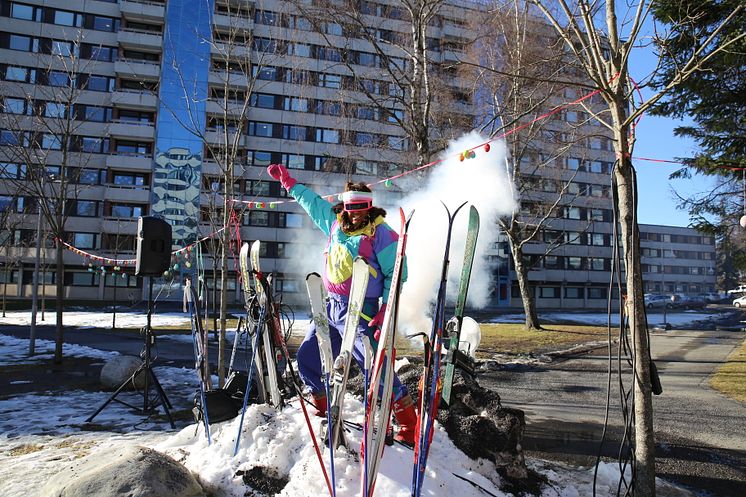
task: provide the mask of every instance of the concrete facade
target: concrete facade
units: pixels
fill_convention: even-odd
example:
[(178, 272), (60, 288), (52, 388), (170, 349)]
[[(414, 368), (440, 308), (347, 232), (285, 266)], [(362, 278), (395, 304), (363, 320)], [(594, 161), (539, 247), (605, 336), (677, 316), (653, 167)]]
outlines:
[[(4, 115), (31, 113), (19, 107), (32, 100), (45, 113), (62, 68), (56, 67), (67, 49), (76, 51), (84, 65), (76, 107), (81, 118), (76, 132), (87, 154), (75, 199), (69, 199), (68, 240), (76, 248), (105, 257), (133, 259), (137, 216), (169, 213), (169, 188), (154, 190), (164, 162), (162, 152), (182, 146), (172, 135), (175, 104), (164, 96), (165, 82), (184, 78), (182, 63), (163, 65), (190, 48), (170, 42), (169, 26), (178, 26), (185, 9), (170, 9), (165, 1), (118, 0), (3, 0), (0, 4), (0, 76)], [(307, 247), (299, 241), (299, 233), (311, 225), (296, 205), (287, 202), (279, 183), (268, 179), (264, 168), (271, 163), (284, 163), (299, 180), (323, 194), (338, 192), (347, 178), (370, 183), (403, 171), (413, 160), (403, 130), (367, 103), (365, 93), (354, 88), (349, 70), (336, 59), (343, 48), (355, 57), (356, 73), (368, 75), (366, 90), (382, 95), (396, 93), (397, 87), (377, 67), (381, 62), (367, 41), (340, 36), (342, 27), (331, 20), (313, 28), (290, 3), (273, 0), (248, 2), (198, 2), (210, 7), (213, 40), (246, 29), (247, 46), (234, 48), (250, 57), (254, 75), (230, 73), (237, 92), (253, 82), (252, 104), (240, 143), (242, 167), (237, 171), (234, 192), (241, 201), (264, 204), (241, 214), (241, 238), (265, 242), (264, 269), (278, 273), (277, 285), (288, 301), (305, 301), (303, 278), (291, 260), (310, 256)], [(525, 251), (539, 260), (529, 276), (535, 285), (539, 307), (605, 307), (611, 260), (612, 215), (608, 175), (614, 159), (605, 128), (588, 123), (584, 132), (589, 136), (556, 162), (556, 174), (572, 181), (573, 204), (561, 208), (542, 236), (546, 240), (562, 237), (565, 244), (545, 257), (546, 245), (540, 240)], [(647, 286), (654, 290), (660, 275), (661, 291), (704, 292), (714, 289), (714, 243), (686, 228), (641, 226)], [(12, 182), (23, 176), (25, 167), (5, 154), (0, 199), (21, 217), (20, 224), (3, 229), (12, 242), (1, 249), (8, 269), (0, 274), (7, 297), (30, 296), (34, 257), (32, 242), (36, 237), (35, 198), (14, 197)], [(138, 301), (142, 296), (142, 279), (131, 276), (132, 269), (117, 271), (66, 251), (66, 294), (70, 299), (103, 300)], [(456, 61), (469, 34), (462, 19), (473, 14), (459, 2), (447, 2), (430, 28), (430, 54), (436, 62)], [(196, 115), (204, 140), (220, 143), (220, 96), (227, 71), (219, 65), (220, 43), (212, 43), (208, 60), (194, 53), (195, 67), (205, 67), (207, 92)], [(189, 160), (201, 186), (199, 219), (189, 216), (199, 238), (217, 229), (206, 209), (217, 202), (221, 171), (206, 151), (192, 151)], [(357, 3), (380, 37), (409, 32), (395, 1)], [(496, 264), (495, 305), (519, 305), (506, 247), (499, 243), (487, 256)], [(453, 113), (467, 120), (472, 113), (468, 85), (454, 76), (448, 87), (462, 97)], [(531, 203), (553, 187), (545, 180), (531, 198), (521, 199), (528, 217)], [(557, 131), (583, 117), (571, 110), (556, 121)], [(45, 295), (53, 295), (51, 270), (43, 273)], [(180, 257), (181, 272), (196, 264), (195, 258)], [(51, 264), (53, 252), (48, 241), (41, 260)], [(211, 257), (205, 257), (206, 279), (211, 286)], [(0, 151), (12, 144), (10, 135), (0, 136)], [(229, 280), (230, 290), (239, 288), (234, 270)], [(46, 165), (54, 165), (57, 151), (51, 148)], [(399, 193), (395, 185), (385, 191), (395, 199)], [(179, 291), (163, 297), (181, 300)], [(12, 131), (6, 118), (2, 133)], [(542, 147), (554, 147), (552, 137)], [(403, 111), (393, 103), (391, 112)]]

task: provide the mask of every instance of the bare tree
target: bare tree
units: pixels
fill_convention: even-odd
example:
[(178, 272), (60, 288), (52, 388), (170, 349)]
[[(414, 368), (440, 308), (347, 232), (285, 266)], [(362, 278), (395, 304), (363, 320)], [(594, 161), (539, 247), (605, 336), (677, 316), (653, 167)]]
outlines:
[[(470, 25), (477, 37), (460, 65), (470, 68), (474, 81), (474, 95), (479, 112), (478, 125), (492, 137), (505, 136), (509, 152), (508, 167), (522, 205), (521, 210), (498, 220), (498, 225), (507, 236), (526, 318), (525, 324), (527, 329), (541, 329), (528, 272), (566, 243), (561, 224), (564, 210), (576, 203), (582, 193), (577, 183), (573, 183), (580, 168), (566, 169), (565, 160), (571, 151), (578, 157), (582, 157), (588, 136), (583, 130), (584, 122), (572, 123), (562, 119), (543, 119), (547, 114), (558, 111), (560, 103), (566, 102), (568, 94), (575, 95), (580, 88), (589, 86), (572, 77), (574, 67), (568, 63), (561, 41), (546, 24), (537, 19), (525, 1), (493, 2), (488, 8), (490, 13), (474, 19)], [(577, 221), (574, 233), (582, 233), (591, 225), (585, 219)], [(527, 256), (526, 247), (531, 247), (531, 256)]]
[(635, 171), (631, 159), (634, 146), (634, 124), (641, 115), (658, 101), (671, 89), (698, 71), (709, 58), (744, 38), (745, 32), (724, 42), (718, 38), (718, 33), (744, 6), (739, 4), (722, 23), (702, 35), (697, 47), (670, 77), (668, 83), (661, 85), (662, 89), (644, 102), (637, 104), (631, 97), (633, 87), (629, 75), (629, 64), (633, 49), (638, 44), (642, 28), (651, 8), (652, 0), (642, 0), (629, 4), (629, 11), (625, 13), (615, 0), (601, 2), (582, 0), (532, 0), (565, 43), (566, 48), (577, 65), (601, 92), (607, 111), (605, 115), (594, 114), (613, 134), (615, 151), (617, 158), (613, 172), (614, 188), (623, 244), (624, 279), (627, 298), (624, 310), (628, 316), (634, 356), (634, 475), (633, 492), (639, 497), (655, 496), (655, 464), (650, 359), (650, 347), (645, 318), (637, 216)]
[[(39, 200), (38, 205), (55, 241), (56, 326), (55, 343), (55, 362), (60, 363), (62, 359), (64, 294), (64, 241), (67, 237), (65, 227), (70, 211), (82, 188), (79, 179), (93, 152), (91, 143), (83, 141), (80, 130), (83, 123), (79, 105), (81, 96), (86, 87), (86, 78), (97, 62), (81, 58), (82, 35), (79, 29), (67, 40), (53, 40), (47, 52), (39, 55), (37, 84), (12, 83), (3, 88), (5, 112), (0, 125), (5, 133), (0, 148), (2, 160), (27, 166), (24, 178), (6, 179), (6, 183), (31, 198)], [(98, 146), (104, 142), (103, 138), (98, 138)]]
[[(442, 150), (455, 133), (471, 129), (471, 116), (457, 105), (470, 99), (465, 90), (454, 84), (454, 66), (444, 57), (445, 52), (461, 51), (470, 40), (453, 41), (443, 46), (434, 44), (433, 30), (441, 25), (443, 17), (452, 7), (442, 0), (405, 0), (397, 4), (379, 4), (368, 2), (321, 0), (310, 3), (295, 0), (294, 5), (323, 37), (327, 45), (317, 58), (331, 62), (343, 67), (350, 74), (344, 78), (344, 89), (347, 93), (346, 101), (353, 102), (364, 111), (368, 108), (382, 119), (402, 130), (406, 139), (399, 150), (414, 151), (414, 167), (429, 163), (434, 155)], [(386, 18), (405, 23), (407, 31), (392, 29), (393, 24)]]

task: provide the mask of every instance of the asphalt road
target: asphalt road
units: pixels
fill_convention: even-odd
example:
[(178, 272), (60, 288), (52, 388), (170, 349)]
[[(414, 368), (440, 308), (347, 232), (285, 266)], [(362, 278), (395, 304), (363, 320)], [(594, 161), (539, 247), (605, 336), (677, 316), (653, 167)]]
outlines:
[[(654, 428), (656, 436), (656, 471), (658, 476), (687, 486), (704, 497), (743, 497), (746, 493), (746, 436), (742, 427), (746, 416), (746, 405), (729, 399), (708, 386), (709, 376), (744, 339), (746, 333), (713, 331), (671, 331), (651, 334), (651, 350), (661, 376), (663, 394), (654, 398)], [(594, 463), (599, 450), (605, 419), (609, 363), (607, 348), (591, 353), (546, 364), (540, 363), (485, 373), (480, 378), (481, 385), (498, 391), (505, 405), (522, 409), (527, 414), (524, 448), (530, 455), (550, 459), (560, 459), (573, 464), (590, 465)], [(612, 364), (612, 388), (609, 405), (609, 427), (602, 453), (605, 458), (617, 459), (624, 424), (621, 413), (616, 360)], [(623, 374), (627, 389), (630, 385), (630, 374)], [(623, 363), (623, 370), (630, 370)]]

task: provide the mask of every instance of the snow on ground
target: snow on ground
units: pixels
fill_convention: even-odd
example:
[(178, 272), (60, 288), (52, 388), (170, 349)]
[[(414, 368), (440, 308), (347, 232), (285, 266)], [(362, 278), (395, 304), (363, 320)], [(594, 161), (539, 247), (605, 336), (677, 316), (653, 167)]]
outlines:
[[(605, 326), (609, 321), (606, 313), (572, 312), (544, 312), (539, 315), (540, 322), (549, 323), (561, 323), (570, 322), (590, 325)], [(703, 312), (688, 310), (684, 311), (667, 311), (665, 321), (675, 327), (682, 328), (697, 321), (710, 320), (723, 315), (719, 313)], [(491, 323), (525, 323), (525, 315), (520, 313), (495, 316), (487, 321)], [(653, 326), (664, 323), (663, 313), (659, 311), (654, 313), (648, 312), (647, 319), (649, 325)], [(611, 326), (619, 326), (619, 315), (611, 314)]]
[[(240, 474), (256, 466), (270, 468), (289, 482), (279, 495), (296, 497), (328, 495), (327, 489), (303, 414), (296, 399), (280, 411), (266, 405), (252, 405), (247, 408), (241, 431), (241, 442), (237, 457), (232, 455), (241, 417), (212, 426), (212, 444), (208, 446), (203, 426), (181, 421), (177, 431), (170, 430), (163, 417), (147, 418), (114, 401), (94, 418), (95, 427), (84, 422), (109, 396), (107, 392), (66, 391), (63, 395), (41, 392), (0, 399), (0, 479), (3, 483), (3, 495), (9, 497), (34, 496), (48, 479), (81, 457), (110, 447), (134, 444), (151, 447), (170, 455), (187, 466), (214, 497), (240, 497), (248, 490)], [(508, 496), (500, 488), (500, 479), (491, 462), (471, 460), (456, 448), (443, 430), (437, 427), (431, 448), (423, 494), (429, 496), (457, 495), (461, 497)], [(538, 460), (528, 460), (530, 466), (547, 477), (551, 484), (543, 492), (542, 497), (573, 497), (592, 496), (593, 468), (579, 468)], [(396, 444), (385, 449), (375, 495), (409, 497), (413, 455), (411, 450)], [(189, 408), (198, 381), (193, 370), (156, 366), (155, 372), (176, 410)], [(0, 335), (0, 366), (39, 362), (40, 358), (50, 358), (53, 342), (37, 339), (36, 346), (43, 356), (27, 358), (28, 340)], [(335, 456), (336, 496), (345, 497), (360, 494), (360, 464), (356, 455), (339, 450)], [(620, 475), (618, 465), (601, 463), (596, 491), (598, 497), (615, 496)], [(64, 345), (64, 354), (103, 359), (115, 354), (86, 347)], [(361, 422), (363, 410), (359, 399), (348, 396), (346, 407), (349, 421)], [(659, 480), (659, 489), (672, 496), (686, 494)], [(361, 433), (352, 428), (348, 435), (351, 447), (359, 447)], [(104, 322), (108, 316), (88, 313), (83, 323)], [(138, 406), (138, 393), (125, 393), (128, 401)], [(313, 429), (318, 435), (321, 419), (312, 418)], [(323, 450), (324, 465), (329, 465), (328, 450)]]
[[(63, 325), (81, 328), (112, 328), (112, 312), (66, 311), (63, 315)], [(188, 326), (190, 319), (188, 313), (153, 313), (151, 317), (151, 326), (155, 328), (169, 326)], [(141, 328), (146, 325), (147, 317), (146, 312), (116, 312), (116, 326), (123, 328)], [(7, 311), (5, 317), (0, 317), (0, 324), (17, 325), (30, 325), (31, 319), (31, 311)], [(45, 320), (41, 322), (40, 315), (37, 319), (37, 325), (54, 325), (56, 318), (54, 312), (46, 311)]]

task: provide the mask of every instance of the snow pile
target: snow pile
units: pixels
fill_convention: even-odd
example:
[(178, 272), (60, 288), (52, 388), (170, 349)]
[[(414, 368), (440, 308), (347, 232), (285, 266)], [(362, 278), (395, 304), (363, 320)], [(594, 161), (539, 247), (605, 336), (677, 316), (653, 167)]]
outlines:
[[(244, 496), (246, 491), (242, 475), (257, 467), (288, 482), (278, 495), (292, 497), (328, 495), (327, 487), (301, 410), (296, 400), (279, 412), (268, 405), (253, 405), (248, 408), (244, 421), (240, 448), (236, 457), (232, 456), (240, 418), (213, 426), (212, 443), (209, 447), (202, 428), (196, 436), (193, 426), (186, 428), (175, 436), (155, 447), (180, 461), (197, 474), (208, 491), (231, 497)], [(498, 487), (500, 480), (491, 462), (472, 461), (456, 448), (443, 430), (437, 429), (428, 463), (426, 481), (423, 495), (458, 495), (463, 497), (481, 495), (475, 486), (464, 478), (499, 496), (507, 496)], [(413, 451), (398, 444), (386, 448), (376, 486), (376, 495), (409, 497), (413, 464)], [(360, 495), (361, 466), (358, 455), (362, 433), (352, 426), (346, 434), (351, 451), (340, 448), (335, 453), (336, 495), (340, 497)], [(349, 420), (361, 422), (363, 410), (360, 401), (348, 396), (346, 411)], [(312, 417), (312, 424), (317, 437), (320, 429), (321, 418)], [(329, 473), (329, 449), (323, 448), (324, 463)]]

